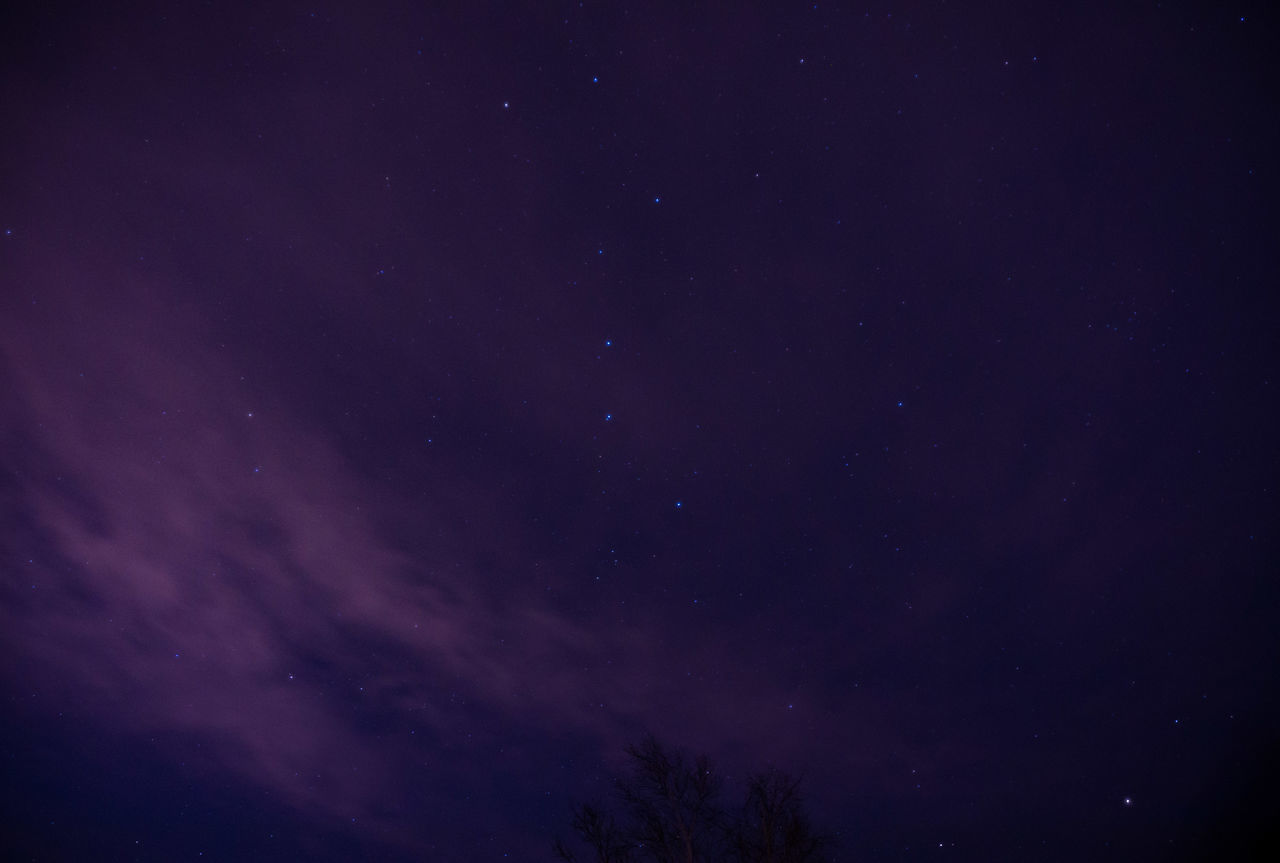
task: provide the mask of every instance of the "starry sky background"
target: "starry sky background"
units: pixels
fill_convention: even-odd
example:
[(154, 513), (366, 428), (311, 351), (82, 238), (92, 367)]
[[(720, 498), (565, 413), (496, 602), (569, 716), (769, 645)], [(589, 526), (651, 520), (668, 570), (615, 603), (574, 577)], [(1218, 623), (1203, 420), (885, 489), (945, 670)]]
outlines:
[(959, 4), (475, 4), (133, 4), (5, 12), (0, 73), (5, 128), (0, 176), (0, 753), (8, 860), (546, 860), (576, 801), (606, 794), (627, 744), (646, 732), (715, 760), (733, 791), (747, 770), (771, 764), (805, 775), (810, 811), (841, 840), (839, 860), (1174, 859), (1249, 846), (1277, 803), (1276, 479), (1276, 89), (1267, 83), (1276, 20), (1246, 6), (1136, 3), (1117, 10)]

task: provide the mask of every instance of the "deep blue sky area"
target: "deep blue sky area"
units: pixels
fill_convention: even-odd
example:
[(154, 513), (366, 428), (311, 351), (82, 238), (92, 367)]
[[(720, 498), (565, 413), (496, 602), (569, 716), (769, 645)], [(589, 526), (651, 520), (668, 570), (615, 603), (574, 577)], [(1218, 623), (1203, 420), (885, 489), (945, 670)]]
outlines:
[(0, 22), (0, 802), (6, 861), (548, 861), (577, 801), (606, 799), (643, 734), (712, 759), (732, 798), (749, 772), (771, 766), (803, 775), (808, 808), (844, 861), (1265, 860), (1276, 848), (1277, 694), (1277, 106), (1274, 13), (1232, 4), (719, 4), (555, 2), (438, 4), (146, 3), (9, 8)]

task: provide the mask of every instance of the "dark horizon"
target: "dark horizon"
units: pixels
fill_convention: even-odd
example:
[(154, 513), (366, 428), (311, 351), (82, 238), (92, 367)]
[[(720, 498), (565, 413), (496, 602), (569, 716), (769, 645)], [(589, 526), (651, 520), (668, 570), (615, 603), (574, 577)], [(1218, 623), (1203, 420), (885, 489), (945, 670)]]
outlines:
[(543, 4), (74, 6), (6, 11), (0, 78), (8, 127), (0, 185), (0, 629), (6, 860), (548, 860), (576, 802), (604, 796), (641, 734), (713, 759), (735, 795), (746, 772), (771, 766), (803, 775), (808, 808), (845, 860), (1174, 860), (1261, 854), (1277, 800), (1276, 394), (1276, 106), (1273, 13), (1207, 4), (1145, 4), (1097, 15), (1075, 7), (814, 4), (742, 9), (567, 2)]

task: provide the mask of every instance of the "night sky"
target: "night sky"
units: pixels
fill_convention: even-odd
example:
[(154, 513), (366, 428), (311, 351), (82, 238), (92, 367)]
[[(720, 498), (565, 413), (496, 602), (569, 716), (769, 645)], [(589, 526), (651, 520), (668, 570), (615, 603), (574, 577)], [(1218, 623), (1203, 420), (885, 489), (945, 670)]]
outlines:
[(1036, 4), (672, 4), (658, 3), (243, 4), (209, 3), (11, 9), (0, 23), (0, 783), (5, 860), (548, 860), (576, 802), (606, 797), (641, 734), (713, 758), (732, 793), (750, 770), (773, 765), (803, 776), (810, 813), (840, 841), (837, 860), (1024, 861), (1250, 859), (1278, 805), (1277, 612), (1277, 116), (1275, 17), (1240, 5), (1132, 3), (1104, 11)]

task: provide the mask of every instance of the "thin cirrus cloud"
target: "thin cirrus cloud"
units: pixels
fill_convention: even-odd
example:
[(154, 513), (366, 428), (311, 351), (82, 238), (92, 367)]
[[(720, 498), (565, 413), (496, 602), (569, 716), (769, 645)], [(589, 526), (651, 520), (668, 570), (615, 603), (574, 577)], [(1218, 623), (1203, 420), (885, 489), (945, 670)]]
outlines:
[[(465, 698), (539, 722), (599, 731), (603, 714), (581, 709), (586, 698), (610, 704), (609, 716), (639, 707), (601, 676), (584, 692), (582, 658), (602, 648), (645, 677), (659, 662), (639, 641), (590, 631), (550, 608), (509, 602), (433, 521), (449, 497), (477, 493), (460, 479), (455, 488), (436, 488), (437, 504), (412, 502), (426, 534), (440, 534), (435, 563), (401, 549), (381, 524), (391, 508), (403, 523), (405, 501), (380, 498), (323, 437), (281, 411), (262, 411), (246, 401), (240, 376), (219, 353), (191, 337), (200, 327), (180, 312), (123, 302), (112, 327), (76, 327), (74, 309), (88, 297), (45, 291), (42, 311), (9, 318), (4, 348), (13, 411), (6, 436), (23, 442), (29, 457), (16, 494), (26, 527), (13, 551), (23, 562), (12, 578), (0, 628), (21, 662), (19, 675), (46, 704), (76, 704), (125, 733), (185, 732), (208, 741), (209, 758), (299, 805), (363, 813), (373, 805), (404, 754), (396, 743), (372, 743), (334, 696), (366, 698), (373, 713), (395, 713), (441, 738), (460, 733), (451, 700)], [(336, 791), (315, 781), (336, 761), (354, 768)]]

